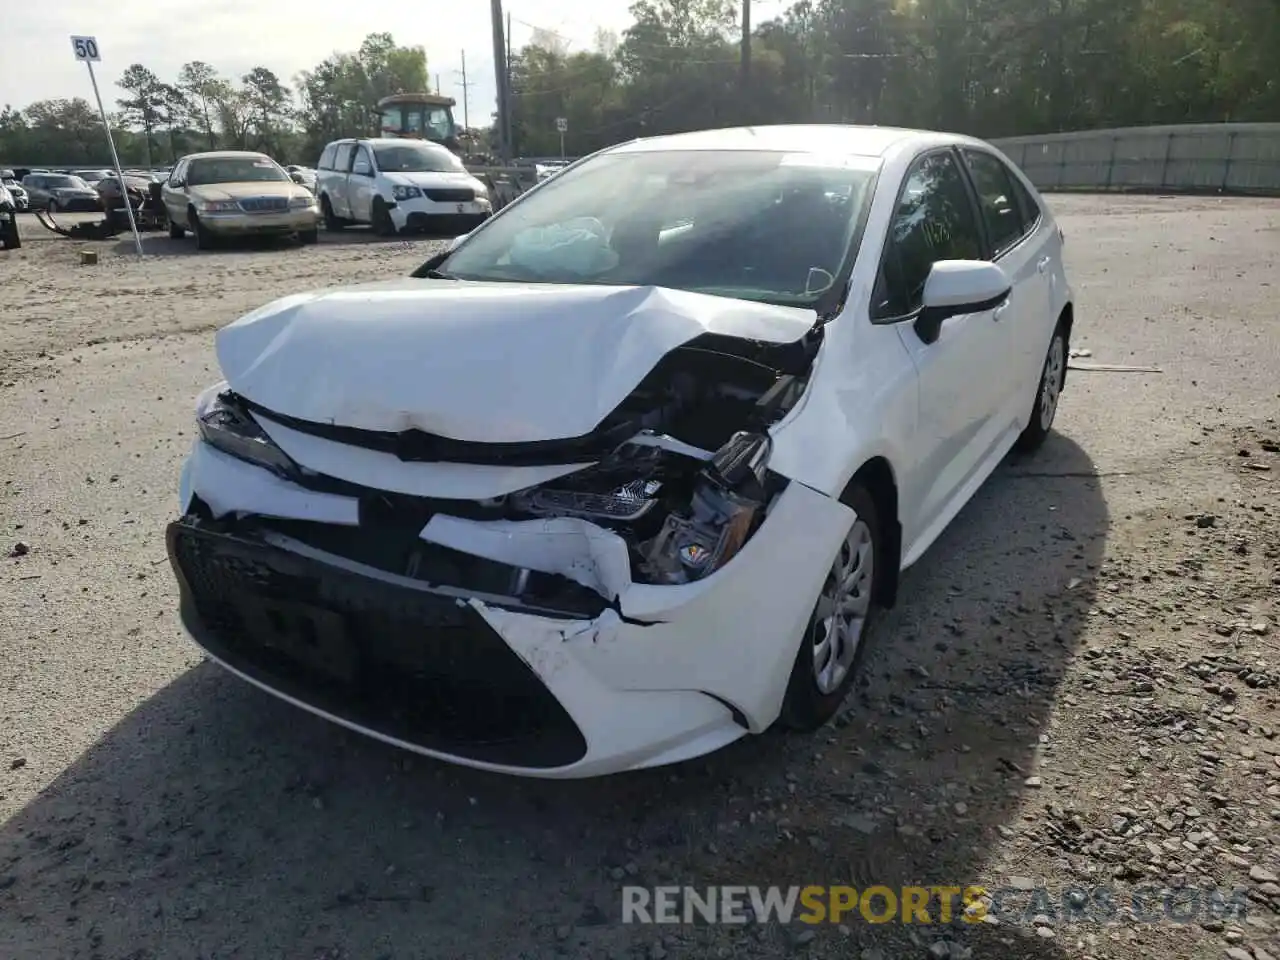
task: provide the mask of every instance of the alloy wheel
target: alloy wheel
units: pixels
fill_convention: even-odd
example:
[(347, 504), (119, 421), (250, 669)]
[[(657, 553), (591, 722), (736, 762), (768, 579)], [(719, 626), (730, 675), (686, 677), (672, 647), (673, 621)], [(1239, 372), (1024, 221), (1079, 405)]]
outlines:
[(862, 640), (871, 606), (874, 568), (874, 548), (870, 527), (861, 520), (856, 520), (836, 556), (819, 598), (815, 619), (812, 651), (814, 678), (819, 691), (825, 696), (840, 688), (853, 665)]

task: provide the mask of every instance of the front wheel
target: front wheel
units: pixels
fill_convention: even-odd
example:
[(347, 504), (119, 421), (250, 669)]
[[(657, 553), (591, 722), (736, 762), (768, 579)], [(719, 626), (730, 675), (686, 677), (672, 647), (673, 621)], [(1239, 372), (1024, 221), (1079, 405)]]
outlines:
[(318, 228), (313, 228), (309, 230), (299, 231), (297, 237), (301, 245), (310, 245), (318, 243), (319, 239)]
[(868, 637), (878, 607), (875, 599), (877, 563), (881, 558), (881, 528), (874, 500), (865, 488), (854, 484), (842, 499), (857, 516), (836, 553), (815, 605), (792, 670), (779, 721), (782, 726), (799, 731), (815, 731), (835, 717), (862, 668)]
[(337, 217), (333, 211), (330, 199), (326, 194), (321, 197), (321, 207), (326, 230), (333, 231), (342, 230), (347, 222)]
[(56, 213), (59, 209), (57, 201), (51, 199), (47, 204), (46, 210), (50, 213)]
[(395, 236), (398, 232), (393, 221), (388, 207), (382, 197), (376, 197), (373, 201), (371, 218), (373, 230), (380, 236), (387, 237)]
[(200, 220), (193, 208), (188, 215), (190, 227), (195, 235), (197, 250), (211, 250), (214, 246), (214, 236)]
[(1053, 334), (1046, 356), (1028, 424), (1015, 443), (1016, 450), (1023, 453), (1033, 452), (1043, 444), (1052, 427), (1065, 379), (1068, 349), (1066, 328), (1060, 322)]
[(0, 248), (7, 250), (19, 249), (21, 245), (21, 239), (16, 214), (11, 213), (7, 220), (0, 220)]

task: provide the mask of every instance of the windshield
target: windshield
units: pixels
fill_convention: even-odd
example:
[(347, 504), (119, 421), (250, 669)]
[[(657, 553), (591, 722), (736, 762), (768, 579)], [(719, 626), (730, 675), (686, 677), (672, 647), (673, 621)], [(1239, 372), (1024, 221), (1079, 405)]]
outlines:
[(52, 189), (88, 189), (88, 185), (79, 177), (66, 175), (46, 175), (46, 187)]
[(468, 239), (439, 266), (439, 272), (461, 279), (658, 286), (785, 305), (810, 306), (835, 282), (875, 183), (878, 159), (759, 151), (656, 151), (604, 155), (559, 173)]
[(409, 142), (395, 145), (375, 146), (374, 152), (378, 169), (383, 172), (464, 172), (465, 168), (461, 162), (453, 153), (442, 147), (433, 147), (426, 144)]
[(186, 179), (188, 186), (224, 183), (257, 182), (291, 182), (287, 174), (268, 157), (225, 157), (193, 160), (190, 164)]

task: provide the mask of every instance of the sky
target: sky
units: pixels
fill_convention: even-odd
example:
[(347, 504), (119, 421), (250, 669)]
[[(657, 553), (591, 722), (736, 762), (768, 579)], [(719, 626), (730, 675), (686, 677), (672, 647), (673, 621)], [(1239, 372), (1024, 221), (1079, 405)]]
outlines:
[[(495, 89), (489, 0), (373, 0), (363, 3), (304, 0), (118, 0), (54, 0), (49, 4), (11, 2), (3, 17), (5, 48), (12, 55), (0, 57), (0, 103), (20, 108), (39, 99), (82, 97), (94, 102), (86, 66), (74, 60), (70, 37), (78, 34), (97, 38), (103, 61), (94, 65), (106, 110), (113, 111), (122, 93), (114, 83), (131, 63), (140, 62), (171, 83), (183, 62), (202, 59), (226, 76), (238, 77), (258, 65), (267, 66), (288, 85), (300, 70), (309, 69), (335, 51), (354, 51), (367, 33), (390, 31), (398, 44), (424, 46), (433, 85), (438, 75), (440, 92), (457, 100), (456, 119), (463, 120), (462, 60), (465, 51), (470, 123), (484, 126), (494, 109)], [(570, 43), (570, 50), (591, 50), (597, 27), (622, 32), (630, 23), (629, 0), (591, 0), (590, 4), (548, 0), (504, 0), (504, 11), (512, 16), (512, 46), (519, 47), (531, 37), (533, 26), (551, 30)]]

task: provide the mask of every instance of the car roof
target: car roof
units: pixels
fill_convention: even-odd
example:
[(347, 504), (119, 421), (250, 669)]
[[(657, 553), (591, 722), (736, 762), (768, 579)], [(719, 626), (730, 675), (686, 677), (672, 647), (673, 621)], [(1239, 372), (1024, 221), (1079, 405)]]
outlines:
[(252, 151), (212, 151), (190, 154), (182, 158), (182, 160), (190, 161), (206, 159), (234, 159), (238, 158), (271, 159), (268, 155), (260, 152)]
[(345, 138), (331, 142), (328, 146), (343, 144), (360, 143), (368, 144), (375, 147), (382, 146), (402, 145), (406, 143), (415, 143), (422, 144), (430, 148), (447, 151), (449, 149), (442, 144), (428, 140), (420, 140), (412, 138), (384, 138), (356, 137), (354, 138)]
[(801, 125), (797, 124), (731, 128), (665, 135), (632, 141), (613, 148), (606, 152), (709, 151), (738, 151), (755, 150), (794, 153), (832, 153), (868, 157), (883, 157), (893, 149), (914, 144), (923, 147), (948, 144), (982, 145), (980, 140), (956, 134), (906, 128), (848, 125)]

